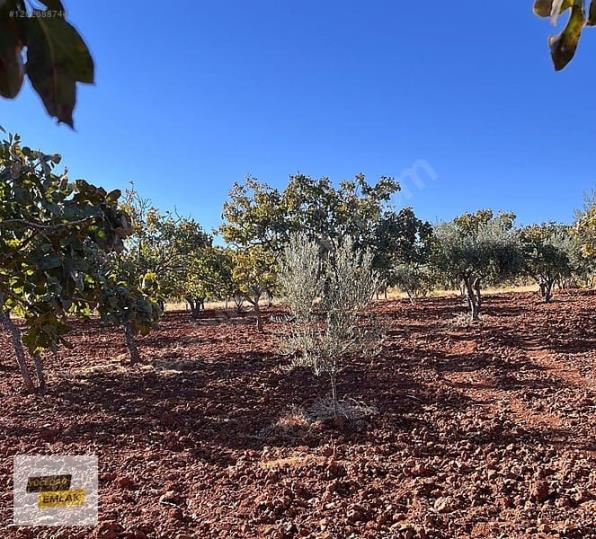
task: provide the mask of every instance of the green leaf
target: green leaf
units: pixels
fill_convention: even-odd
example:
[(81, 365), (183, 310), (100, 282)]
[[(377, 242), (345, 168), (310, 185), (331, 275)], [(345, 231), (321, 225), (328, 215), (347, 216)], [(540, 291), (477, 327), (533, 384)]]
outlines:
[(24, 68), (21, 55), (22, 45), (20, 38), (20, 27), (15, 19), (10, 17), (8, 11), (4, 7), (0, 9), (0, 26), (2, 30), (0, 33), (0, 95), (6, 98), (12, 98), (16, 97), (21, 89), (24, 77)]
[(585, 22), (585, 14), (582, 0), (576, 0), (573, 6), (571, 15), (567, 25), (562, 33), (557, 36), (550, 37), (551, 56), (557, 71), (562, 70), (574, 57)]
[(552, 8), (553, 0), (536, 0), (534, 7), (534, 12), (537, 16), (544, 17), (550, 17), (552, 12)]
[(590, 26), (596, 26), (596, 0), (592, 0), (590, 7), (588, 19), (587, 24)]
[(534, 13), (541, 17), (548, 17), (557, 16), (561, 13), (573, 6), (575, 0), (564, 0), (561, 4), (557, 13), (553, 13), (553, 8), (554, 0), (536, 0), (534, 7)]
[(76, 102), (76, 82), (94, 83), (94, 67), (93, 60), (86, 45), (74, 27), (61, 18), (44, 18), (35, 16), (27, 20), (27, 39), (28, 51), (27, 73), (36, 92), (40, 95), (49, 114), (73, 127), (72, 113)]

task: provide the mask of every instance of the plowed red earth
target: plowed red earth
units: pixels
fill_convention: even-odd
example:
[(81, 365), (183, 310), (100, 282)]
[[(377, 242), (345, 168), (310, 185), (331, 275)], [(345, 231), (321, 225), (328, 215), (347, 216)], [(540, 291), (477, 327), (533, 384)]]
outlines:
[[(357, 429), (344, 425), (304, 422), (293, 407), (309, 408), (327, 389), (327, 382), (302, 369), (287, 373), (279, 368), (288, 363), (276, 354), (279, 322), (269, 322), (265, 335), (254, 334), (250, 315), (239, 319), (192, 322), (186, 313), (167, 314), (159, 330), (139, 341), (146, 364), (135, 367), (122, 366), (123, 340), (120, 333), (94, 322), (78, 326), (71, 339), (74, 349), (46, 359), (49, 389), (43, 397), (23, 396), (6, 335), (0, 334), (0, 537), (255, 538), (463, 538), (595, 538), (596, 529), (596, 292), (561, 292), (552, 304), (543, 306), (533, 294), (488, 296), (482, 321), (468, 328), (459, 299), (427, 299), (414, 306), (402, 301), (379, 302), (375, 308), (389, 331), (382, 355), (373, 361), (353, 359), (340, 378), (340, 393), (377, 408), (379, 413)], [(15, 454), (98, 454), (100, 466), (100, 524), (94, 529), (12, 528), (12, 458)]]

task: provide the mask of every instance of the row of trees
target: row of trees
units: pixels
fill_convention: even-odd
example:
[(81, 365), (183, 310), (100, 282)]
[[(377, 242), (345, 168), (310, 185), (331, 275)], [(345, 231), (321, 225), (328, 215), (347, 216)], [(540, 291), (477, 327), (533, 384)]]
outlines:
[[(434, 288), (460, 286), (473, 319), (478, 318), (482, 303), (481, 287), (521, 276), (535, 278), (545, 302), (551, 300), (554, 284), (570, 279), (587, 280), (594, 273), (596, 216), (593, 196), (571, 226), (551, 223), (520, 228), (515, 226), (515, 215), (484, 210), (435, 226), (418, 218), (410, 208), (395, 210), (389, 202), (400, 186), (394, 179), (384, 177), (372, 186), (362, 174), (335, 187), (328, 178), (315, 179), (302, 175), (293, 176), (283, 191), (251, 178), (233, 187), (223, 209), (223, 224), (218, 231), (226, 246), (221, 246), (193, 219), (158, 210), (132, 187), (123, 195), (118, 191), (107, 192), (82, 180), (71, 182), (66, 173), (57, 173), (60, 156), (44, 154), (22, 145), (18, 136), (10, 136), (0, 144), (0, 322), (9, 331), (21, 373), (28, 390), (44, 388), (42, 353), (64, 346), (74, 317), (84, 318), (98, 312), (104, 323), (120, 326), (133, 363), (139, 360), (135, 336), (148, 333), (158, 322), (167, 301), (186, 301), (194, 318), (200, 316), (206, 300), (233, 300), (240, 311), (246, 302), (255, 310), (258, 331), (263, 329), (260, 301), (281, 294), (289, 301), (283, 273), (288, 266), (296, 237), (317, 247), (321, 277), (315, 294), (330, 295), (331, 271), (353, 271), (338, 262), (350, 257), (371, 268), (376, 295), (394, 286), (406, 292), (412, 300)], [(31, 376), (26, 359), (26, 348), (32, 357), (36, 381)], [(16, 315), (25, 318), (24, 333), (12, 322)], [(329, 325), (337, 328), (338, 321), (330, 314)]]

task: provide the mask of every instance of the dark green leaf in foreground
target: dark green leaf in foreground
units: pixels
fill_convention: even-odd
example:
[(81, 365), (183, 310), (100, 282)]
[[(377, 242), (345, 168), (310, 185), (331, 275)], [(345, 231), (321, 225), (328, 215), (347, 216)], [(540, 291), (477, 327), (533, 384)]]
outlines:
[(24, 68), (21, 55), (22, 47), (22, 43), (19, 37), (19, 32), (20, 28), (16, 19), (11, 19), (6, 5), (0, 8), (0, 25), (5, 31), (0, 32), (0, 95), (7, 98), (14, 98), (19, 92), (22, 86), (24, 75)]
[(92, 58), (86, 45), (74, 27), (62, 18), (51, 18), (33, 17), (27, 20), (27, 31), (28, 53), (27, 72), (34, 88), (42, 99), (49, 114), (72, 127), (73, 123), (72, 115), (76, 101), (76, 82), (94, 83), (94, 67)]
[(551, 54), (556, 70), (562, 70), (574, 57), (586, 20), (583, 1), (575, 1), (572, 10), (570, 18), (563, 32), (557, 36), (551, 37), (550, 42)]
[(593, 0), (591, 3), (588, 18), (587, 24), (590, 26), (596, 26), (596, 0)]

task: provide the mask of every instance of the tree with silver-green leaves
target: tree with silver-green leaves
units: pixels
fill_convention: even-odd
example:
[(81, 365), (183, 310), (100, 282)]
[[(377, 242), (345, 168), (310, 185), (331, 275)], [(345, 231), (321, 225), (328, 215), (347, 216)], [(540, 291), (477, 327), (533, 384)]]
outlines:
[[(65, 339), (71, 327), (70, 315), (89, 316), (98, 304), (103, 282), (103, 276), (98, 261), (108, 253), (115, 253), (123, 250), (123, 240), (130, 232), (129, 220), (118, 204), (120, 191), (107, 192), (83, 180), (70, 181), (66, 173), (56, 171), (61, 159), (59, 155), (49, 155), (22, 145), (19, 136), (12, 135), (0, 143), (0, 321), (10, 334), (17, 362), (27, 390), (43, 389), (45, 383), (41, 355), (45, 350), (56, 352), (60, 344), (69, 345)], [(33, 358), (37, 382), (33, 381), (27, 363), (25, 347)], [(24, 333), (13, 320), (14, 315), (23, 317)]]
[(319, 243), (310, 239), (305, 233), (297, 233), (292, 235), (284, 252), (279, 275), (280, 289), (291, 314), (290, 321), (291, 333), (282, 339), (282, 349), (285, 354), (291, 356), (295, 366), (308, 366), (317, 376), (322, 375), (329, 377), (331, 392), (331, 402), (334, 415), (339, 414), (338, 377), (345, 365), (347, 358), (355, 354), (371, 355), (377, 351), (380, 341), (377, 327), (360, 323), (371, 303), (378, 286), (378, 276), (373, 267), (373, 256), (371, 252), (358, 250), (353, 240), (347, 236), (331, 251), (322, 249)]
[(523, 256), (521, 244), (517, 233), (513, 227), (515, 216), (507, 213), (494, 214), (489, 210), (481, 210), (473, 214), (465, 214), (448, 223), (441, 224), (435, 228), (433, 251), (431, 257), (432, 266), (447, 283), (462, 285), (469, 308), (472, 321), (478, 320), (482, 304), (481, 288), (484, 283), (497, 283), (521, 273), (523, 266)]

